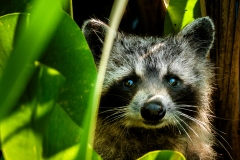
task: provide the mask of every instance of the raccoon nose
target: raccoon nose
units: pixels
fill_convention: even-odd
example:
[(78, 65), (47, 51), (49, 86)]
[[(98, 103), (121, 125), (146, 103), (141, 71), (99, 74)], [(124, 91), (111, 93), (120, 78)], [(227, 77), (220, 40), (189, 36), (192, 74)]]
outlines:
[(148, 102), (144, 104), (142, 108), (141, 106), (141, 115), (145, 120), (150, 121), (157, 121), (161, 119), (165, 116), (166, 112), (166, 108), (159, 102)]

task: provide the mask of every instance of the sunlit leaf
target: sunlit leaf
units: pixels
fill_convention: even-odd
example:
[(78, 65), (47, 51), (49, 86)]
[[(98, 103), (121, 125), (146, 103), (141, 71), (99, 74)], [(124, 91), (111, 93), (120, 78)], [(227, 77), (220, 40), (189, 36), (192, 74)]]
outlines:
[[(43, 156), (44, 158), (48, 158), (60, 152), (69, 148), (74, 145), (78, 144), (80, 140), (80, 138), (81, 128), (75, 123), (72, 120), (66, 113), (59, 105), (57, 105), (54, 110), (53, 114), (52, 114), (50, 119), (45, 133), (44, 134), (43, 148), (44, 148), (43, 152)], [(75, 151), (71, 153), (75, 154)]]
[(168, 150), (158, 150), (160, 151), (156, 151), (150, 152), (139, 158), (138, 160), (186, 160), (185, 158), (180, 152)]
[[(43, 0), (40, 1), (36, 1), (36, 5), (35, 9), (31, 12), (31, 16), (28, 22), (24, 19), (25, 20), (18, 23), (19, 24), (18, 31), (16, 36), (16, 40), (14, 40), (14, 48), (11, 53), (3, 73), (0, 80), (0, 110), (1, 108), (0, 116), (0, 120), (4, 118), (9, 111), (14, 107), (26, 86), (34, 69), (32, 66), (36, 60), (40, 57), (43, 52), (44, 48), (50, 40), (52, 34), (55, 30), (57, 25), (61, 18), (62, 13), (54, 0), (51, 1)], [(26, 28), (26, 23), (28, 24)]]
[(57, 71), (45, 66), (41, 65), (41, 67), (38, 67), (37, 71), (31, 80), (20, 100), (16, 108), (15, 112), (1, 122), (1, 137), (2, 147), (4, 154), (4, 158), (8, 160), (25, 159), (23, 160), (41, 159), (42, 155), (42, 144), (43, 134), (45, 130), (52, 112), (56, 103), (57, 98), (61, 87), (65, 79), (60, 75)]
[[(52, 114), (47, 127), (44, 137), (43, 148), (44, 148), (43, 155), (43, 159), (56, 160), (77, 159), (81, 159), (81, 155), (77, 155), (80, 149), (80, 137), (82, 130), (78, 125), (72, 121), (72, 120), (66, 113), (59, 105), (57, 105), (54, 110), (53, 114)], [(95, 160), (100, 160), (101, 158), (92, 148), (89, 144), (87, 150), (93, 153), (92, 155), (92, 159)]]
[(76, 23), (71, 19), (71, 17), (66, 14), (61, 22), (55, 35), (48, 47), (43, 57), (40, 62), (48, 65), (57, 70), (66, 77), (66, 82), (60, 94), (58, 103), (78, 125), (82, 126), (83, 118), (85, 112), (87, 107), (93, 107), (88, 103), (91, 97), (91, 93), (94, 88), (95, 83), (96, 79), (97, 73), (93, 58), (91, 52), (83, 35), (80, 29)]
[[(49, 158), (43, 158), (46, 160), (61, 160), (72, 159), (70, 160), (77, 159), (81, 159), (83, 158), (79, 155), (76, 154), (78, 153), (80, 146), (80, 144), (77, 144), (73, 146), (68, 148), (69, 149), (64, 150), (53, 156)], [(93, 156), (89, 159), (94, 160), (102, 160), (102, 159), (97, 153), (92, 150), (92, 147), (88, 146), (87, 150), (90, 150), (94, 153), (90, 156)]]
[(0, 17), (0, 54), (0, 77), (2, 77), (3, 72), (7, 62), (9, 56), (12, 50), (13, 46), (14, 32), (18, 21), (20, 16), (23, 17), (28, 18), (29, 15), (25, 14), (9, 14), (11, 15), (7, 15)]
[[(43, 151), (45, 158), (51, 158), (54, 154), (61, 155), (69, 154), (69, 147), (71, 148), (75, 145), (79, 145), (80, 129), (74, 122), (75, 121), (79, 126), (83, 120), (84, 113), (87, 107), (92, 107), (88, 104), (92, 88), (93, 89), (96, 76), (96, 68), (91, 53), (78, 25), (66, 14), (62, 14), (63, 18), (56, 32), (45, 50), (44, 55), (41, 62), (49, 65), (59, 70), (66, 77), (67, 81), (60, 94), (59, 103), (64, 109), (64, 111), (58, 107), (62, 112), (54, 112), (52, 116), (46, 131), (44, 134), (44, 146), (40, 146), (41, 139), (38, 139), (37, 148), (38, 153)], [(88, 151), (93, 152), (93, 158), (99, 157), (92, 149), (88, 149)], [(31, 128), (26, 128), (21, 131), (24, 132), (32, 132)], [(25, 85), (29, 82), (25, 81), (18, 85)], [(20, 133), (19, 137), (27, 137)], [(31, 123), (31, 119), (27, 119), (28, 123)], [(25, 147), (31, 153), (31, 149)], [(38, 155), (30, 155), (29, 157), (34, 156), (40, 156)], [(13, 36), (14, 27), (11, 32)], [(34, 47), (29, 44), (29, 48)], [(30, 62), (29, 67), (33, 67)], [(38, 30), (36, 28), (34, 35)], [(12, 42), (8, 44), (11, 47)], [(18, 68), (14, 68), (13, 70), (18, 70)], [(21, 31), (21, 27), (17, 31)], [(69, 133), (65, 131), (69, 129)], [(65, 110), (68, 114), (68, 115), (64, 112)], [(77, 151), (73, 154), (79, 153)], [(22, 37), (19, 34), (18, 37)], [(39, 25), (38, 27), (43, 27)], [(14, 115), (18, 113), (17, 111)], [(56, 118), (61, 118), (57, 120)], [(14, 107), (18, 108), (19, 106)]]
[(165, 18), (164, 27), (164, 34), (167, 35), (171, 33), (175, 33), (180, 31), (183, 27), (195, 19), (199, 17), (201, 17), (201, 13), (200, 4), (199, 0), (170, 0), (167, 10)]
[[(85, 39), (80, 29), (76, 23), (74, 23), (70, 17), (66, 18), (64, 17), (63, 21), (60, 24), (55, 36), (52, 40), (44, 56), (41, 60), (41, 62), (50, 66), (56, 69), (62, 73), (66, 78), (66, 82), (60, 94), (58, 103), (68, 114), (70, 118), (80, 126), (83, 127), (83, 122), (92, 118), (88, 116), (87, 111), (92, 112), (93, 91), (95, 84), (97, 73), (95, 64), (92, 55)], [(85, 133), (81, 133), (81, 136), (88, 137), (85, 135), (93, 135), (84, 128)], [(80, 143), (87, 146), (88, 142), (87, 138), (83, 138)], [(67, 147), (70, 145), (66, 145), (61, 147)], [(91, 150), (85, 150), (91, 152)], [(83, 156), (82, 154), (77, 156)]]

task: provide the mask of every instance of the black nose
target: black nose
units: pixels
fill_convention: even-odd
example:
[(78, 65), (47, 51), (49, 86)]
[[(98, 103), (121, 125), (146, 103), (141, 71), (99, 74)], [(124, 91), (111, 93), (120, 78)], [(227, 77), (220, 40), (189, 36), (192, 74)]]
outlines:
[(141, 115), (145, 120), (150, 121), (157, 121), (161, 119), (165, 116), (166, 112), (166, 108), (161, 104), (163, 103), (157, 102), (148, 102), (144, 104), (142, 108), (141, 106)]

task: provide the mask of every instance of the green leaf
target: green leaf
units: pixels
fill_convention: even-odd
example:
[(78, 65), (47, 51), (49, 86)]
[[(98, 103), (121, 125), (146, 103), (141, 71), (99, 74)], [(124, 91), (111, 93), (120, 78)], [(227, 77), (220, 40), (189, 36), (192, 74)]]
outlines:
[(199, 17), (201, 17), (201, 13), (200, 4), (199, 0), (170, 0), (167, 10), (164, 23), (164, 35), (169, 35), (167, 34), (175, 33), (179, 32), (182, 28), (195, 19)]
[[(75, 123), (74, 123), (62, 108), (58, 105), (57, 105), (54, 110), (48, 123), (48, 125), (45, 133), (44, 134), (43, 148), (44, 148), (43, 152), (43, 156), (44, 158), (48, 158), (58, 153), (59, 152), (63, 151), (79, 143), (80, 139), (81, 128)], [(71, 152), (74, 153), (76, 152)]]
[[(34, 0), (0, 0), (0, 16), (13, 13), (29, 13), (33, 10), (34, 6), (33, 4)], [(72, 4), (72, 0), (58, 0), (61, 5), (63, 10), (67, 12), (67, 13), (73, 17)]]
[(92, 94), (95, 84), (97, 73), (95, 64), (93, 59), (92, 54), (84, 37), (80, 29), (76, 23), (71, 19), (71, 17), (66, 14), (62, 20), (59, 25), (58, 29), (47, 49), (40, 62), (58, 70), (60, 73), (66, 77), (66, 82), (60, 94), (58, 102), (59, 104), (78, 125), (82, 126), (83, 121), (86, 109), (92, 107), (89, 102), (92, 98)]
[[(91, 93), (94, 87), (96, 76), (96, 68), (89, 48), (84, 37), (76, 23), (66, 14), (62, 14), (62, 20), (50, 43), (46, 44), (49, 40), (43, 42), (48, 46), (45, 49), (44, 55), (40, 61), (45, 64), (47, 64), (60, 71), (66, 78), (66, 82), (60, 94), (58, 102), (61, 106), (68, 114), (68, 115), (60, 108), (54, 110), (53, 114), (48, 124), (48, 126), (44, 135), (44, 146), (40, 146), (41, 138), (36, 140), (36, 144), (38, 153), (43, 151), (44, 157), (52, 159), (56, 155), (59, 159), (59, 156), (73, 154), (77, 156), (79, 152), (72, 153), (71, 148), (75, 146), (79, 146), (79, 138), (81, 134), (80, 129), (74, 122), (75, 121), (79, 125), (82, 123), (85, 113), (87, 107), (91, 107), (89, 102), (91, 98)], [(87, 152), (93, 152), (92, 159), (100, 159), (98, 155), (90, 148), (88, 148)], [(28, 80), (18, 84), (18, 86), (23, 87), (28, 84)], [(24, 128), (21, 132), (31, 133), (33, 130)], [(39, 158), (39, 155), (29, 155), (30, 158), (35, 156)], [(29, 152), (33, 151), (30, 148), (25, 148)], [(12, 69), (14, 72), (18, 70), (16, 67)], [(16, 30), (21, 32), (21, 26)], [(16, 111), (14, 110), (11, 114), (17, 114)], [(28, 66), (34, 67), (29, 62)], [(28, 122), (31, 123), (31, 119), (27, 119)], [(35, 32), (38, 32), (38, 28), (36, 28)], [(12, 34), (13, 36), (14, 29), (12, 29)], [(19, 135), (22, 139), (24, 136)], [(65, 131), (69, 129), (69, 133)], [(34, 46), (29, 45), (30, 48)], [(22, 48), (18, 49), (21, 51)], [(16, 106), (17, 109), (19, 106)], [(42, 136), (41, 132), (40, 136)]]
[[(41, 60), (41, 62), (50, 66), (56, 69), (62, 73), (66, 78), (66, 82), (60, 94), (58, 104), (66, 111), (73, 121), (80, 126), (83, 127), (83, 123), (87, 121), (91, 118), (87, 116), (89, 112), (92, 112), (93, 90), (94, 90), (97, 73), (95, 64), (92, 55), (85, 39), (77, 24), (73, 22), (71, 18), (64, 18), (59, 27), (57, 31), (55, 36), (49, 46), (45, 54)], [(81, 146), (88, 146), (88, 139), (84, 138), (80, 140)], [(81, 134), (82, 137), (88, 137), (85, 135), (93, 135), (85, 129)], [(84, 147), (80, 149), (85, 153), (89, 151), (90, 150), (84, 150)], [(86, 153), (88, 156), (89, 154), (91, 158), (91, 153)], [(83, 156), (83, 153), (78, 155), (79, 156)]]
[[(0, 116), (0, 120), (4, 118), (10, 110), (14, 107), (26, 86), (34, 70), (33, 64), (42, 54), (45, 47), (49, 41), (53, 32), (54, 32), (61, 18), (62, 13), (56, 1), (40, 0), (42, 1), (36, 1), (35, 8), (31, 13), (31, 18), (26, 20), (26, 18), (21, 19), (18, 23), (15, 38), (14, 42), (14, 46), (2, 75), (0, 78), (0, 110), (1, 108)], [(19, 18), (16, 14), (14, 18)], [(14, 25), (11, 29), (15, 29)], [(13, 14), (8, 16), (14, 16)], [(3, 45), (3, 51), (5, 48)], [(5, 53), (0, 53), (1, 55)]]
[(158, 150), (160, 151), (156, 151), (150, 152), (139, 158), (138, 160), (186, 160), (185, 158), (180, 152), (168, 150)]
[(13, 47), (14, 31), (18, 21), (19, 17), (21, 16), (23, 17), (24, 15), (27, 19), (28, 15), (26, 14), (12, 14), (10, 15), (6, 15), (1, 17), (0, 20), (0, 34), (1, 32), (0, 39), (0, 77), (2, 77), (3, 72), (6, 66), (6, 64), (8, 60), (8, 58), (11, 52)]
[[(44, 148), (43, 153), (43, 159), (55, 160), (76, 159), (81, 159), (81, 155), (78, 155), (80, 148), (80, 137), (82, 130), (79, 126), (74, 123), (62, 108), (58, 105), (57, 105), (54, 110), (53, 114), (52, 114), (50, 119), (44, 136), (43, 147)], [(87, 147), (88, 152), (92, 152), (92, 159), (100, 160), (101, 158), (92, 148), (92, 147), (88, 145), (88, 149)]]
[[(80, 144), (77, 144), (73, 146), (68, 148), (49, 158), (44, 158), (44, 160), (66, 160), (71, 159), (69, 160), (80, 159), (78, 160), (82, 159), (81, 155), (78, 155), (79, 150), (80, 148)], [(102, 158), (93, 150), (91, 146), (88, 146), (87, 150), (92, 152), (91, 158), (89, 159), (94, 160), (102, 160)]]
[(24, 160), (41, 159), (42, 155), (42, 144), (43, 134), (45, 130), (52, 112), (56, 103), (57, 97), (59, 92), (62, 85), (65, 80), (57, 71), (46, 66), (40, 65), (34, 75), (26, 89), (17, 106), (15, 112), (1, 122), (1, 137), (2, 147), (5, 159), (9, 160), (24, 159)]
[[(44, 134), (43, 149), (44, 147), (43, 153), (43, 157), (46, 159), (51, 158), (53, 155), (58, 154), (58, 156), (57, 157), (61, 159), (64, 158), (65, 154), (69, 156), (76, 156), (78, 150), (79, 149), (73, 150), (69, 148), (73, 148), (71, 147), (78, 144), (80, 140), (80, 136), (81, 128), (73, 122), (62, 108), (58, 105), (57, 105), (54, 110), (53, 114), (52, 114), (50, 119), (45, 133)], [(67, 149), (67, 153), (63, 153)], [(73, 159), (75, 158), (71, 158), (69, 159)], [(68, 149), (70, 149), (70, 152)]]
[(70, 15), (73, 20), (73, 11), (72, 0), (59, 0), (63, 10)]

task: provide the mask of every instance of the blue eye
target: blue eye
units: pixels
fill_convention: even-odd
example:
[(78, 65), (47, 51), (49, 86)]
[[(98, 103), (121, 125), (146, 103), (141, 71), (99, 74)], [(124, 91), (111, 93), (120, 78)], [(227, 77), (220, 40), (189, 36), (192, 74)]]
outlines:
[(174, 86), (178, 85), (178, 80), (175, 78), (172, 77), (168, 79), (168, 83), (170, 86)]
[(134, 86), (134, 81), (130, 79), (123, 81), (123, 86), (129, 88), (133, 86)]

